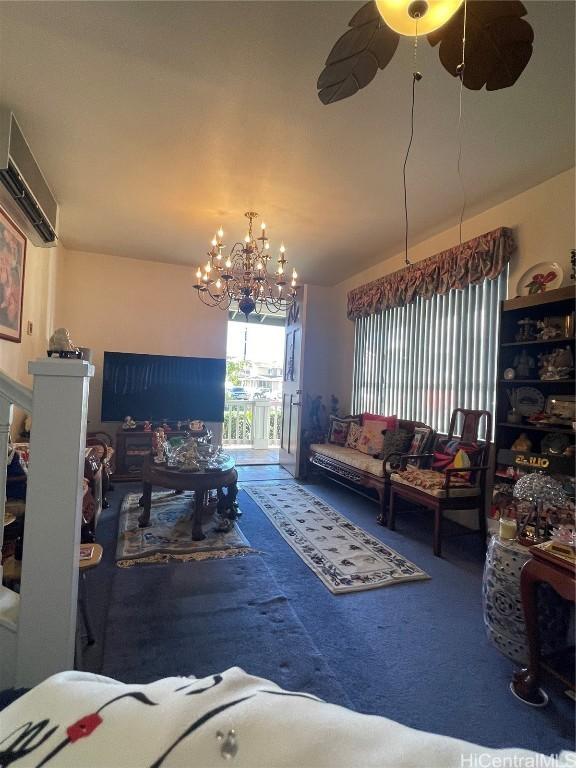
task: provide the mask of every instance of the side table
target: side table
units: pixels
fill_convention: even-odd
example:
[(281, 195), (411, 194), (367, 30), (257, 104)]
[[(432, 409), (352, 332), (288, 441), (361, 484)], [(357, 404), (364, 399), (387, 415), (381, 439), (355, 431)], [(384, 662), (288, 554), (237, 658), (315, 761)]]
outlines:
[(556, 555), (547, 549), (546, 545), (537, 545), (530, 548), (531, 559), (526, 562), (521, 573), (521, 595), (528, 638), (529, 659), (528, 666), (515, 674), (510, 686), (511, 690), (516, 697), (532, 706), (542, 707), (548, 703), (548, 695), (539, 687), (542, 667), (540, 635), (538, 629), (538, 616), (536, 594), (538, 585), (544, 583), (550, 585), (559, 596), (572, 603), (576, 602), (576, 563), (565, 558)]
[(147, 527), (150, 523), (152, 487), (157, 486), (168, 488), (178, 491), (194, 490), (194, 503), (192, 515), (191, 537), (193, 541), (200, 541), (206, 538), (202, 528), (202, 519), (204, 508), (204, 499), (207, 491), (216, 490), (218, 495), (218, 513), (227, 519), (229, 530), (237, 516), (236, 498), (237, 494), (237, 475), (234, 459), (230, 457), (217, 469), (202, 469), (196, 472), (179, 470), (166, 465), (154, 463), (149, 453), (144, 459), (142, 468), (143, 484), (143, 493), (139, 504), (144, 508), (139, 518), (139, 527)]

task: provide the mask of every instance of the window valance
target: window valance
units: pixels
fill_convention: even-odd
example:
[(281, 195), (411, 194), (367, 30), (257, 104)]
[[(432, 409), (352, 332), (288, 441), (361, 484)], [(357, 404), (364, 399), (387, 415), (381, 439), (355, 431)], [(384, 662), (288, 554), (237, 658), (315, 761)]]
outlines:
[(477, 284), (486, 279), (494, 279), (502, 273), (516, 247), (512, 231), (506, 227), (501, 227), (407, 267), (352, 290), (348, 294), (348, 318), (352, 320), (380, 312), (388, 308), (404, 306), (414, 301), (419, 297), (427, 299), (436, 294), (443, 294), (453, 289), (462, 289), (471, 284)]

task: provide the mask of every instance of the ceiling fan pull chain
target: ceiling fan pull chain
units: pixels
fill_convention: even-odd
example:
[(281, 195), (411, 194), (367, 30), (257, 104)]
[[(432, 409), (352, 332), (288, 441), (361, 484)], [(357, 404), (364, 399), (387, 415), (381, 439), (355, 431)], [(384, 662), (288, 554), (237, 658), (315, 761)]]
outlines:
[(418, 71), (417, 64), (418, 42), (418, 24), (419, 16), (415, 16), (415, 32), (413, 54), (413, 63), (414, 65), (413, 76), (415, 80), (420, 81), (424, 75)]

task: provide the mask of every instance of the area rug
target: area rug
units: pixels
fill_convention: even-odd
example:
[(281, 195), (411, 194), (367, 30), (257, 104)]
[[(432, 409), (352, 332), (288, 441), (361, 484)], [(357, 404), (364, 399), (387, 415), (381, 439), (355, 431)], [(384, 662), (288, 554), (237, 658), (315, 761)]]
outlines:
[(139, 527), (138, 518), (142, 510), (139, 506), (140, 493), (129, 493), (123, 499), (120, 511), (116, 558), (118, 567), (130, 567), (138, 563), (162, 563), (174, 560), (185, 562), (197, 560), (208, 560), (243, 556), (256, 552), (242, 533), (237, 524), (228, 532), (218, 532), (214, 530), (216, 524), (211, 521), (204, 523), (203, 528), (206, 538), (201, 541), (192, 541), (191, 536), (192, 492), (176, 494), (172, 491), (161, 491), (152, 493), (150, 525), (144, 528)]
[(388, 586), (402, 582), (429, 579), (428, 575), (401, 555), (348, 520), (318, 497), (296, 483), (252, 484), (241, 486), (250, 495), (284, 538), (308, 566), (333, 594), (339, 594)]

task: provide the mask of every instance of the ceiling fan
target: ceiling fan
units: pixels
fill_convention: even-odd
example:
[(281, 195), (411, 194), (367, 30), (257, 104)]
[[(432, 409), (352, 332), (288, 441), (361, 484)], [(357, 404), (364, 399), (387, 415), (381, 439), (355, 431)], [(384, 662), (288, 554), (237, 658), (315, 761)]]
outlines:
[[(425, 35), (432, 46), (439, 46), (440, 62), (451, 75), (462, 78), (463, 86), (476, 91), (485, 86), (487, 90), (497, 90), (512, 86), (522, 73), (531, 57), (534, 33), (529, 23), (523, 17), (527, 12), (523, 4), (517, 0), (416, 0), (405, 2), (398, 0), (371, 0), (358, 10), (349, 23), (350, 29), (340, 37), (332, 49), (317, 83), (318, 95), (324, 105), (350, 97), (370, 83), (379, 69), (384, 69), (392, 59), (402, 35)], [(466, 64), (462, 69), (462, 38), (466, 18)]]

